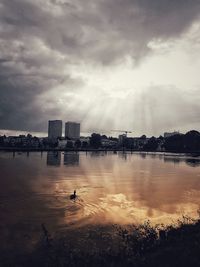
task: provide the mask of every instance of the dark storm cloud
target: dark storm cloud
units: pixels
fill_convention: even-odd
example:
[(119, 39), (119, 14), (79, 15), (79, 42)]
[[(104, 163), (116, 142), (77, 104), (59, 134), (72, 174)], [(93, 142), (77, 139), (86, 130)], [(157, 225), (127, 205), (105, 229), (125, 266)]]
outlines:
[[(73, 76), (71, 66), (82, 64), (90, 64), (113, 67), (111, 65), (122, 61), (130, 55), (134, 63), (140, 62), (151, 50), (147, 44), (155, 38), (166, 39), (176, 38), (182, 33), (198, 18), (200, 10), (200, 0), (179, 0), (175, 1), (163, 0), (85, 0), (66, 1), (62, 0), (0, 0), (0, 128), (31, 130), (45, 130), (46, 121), (49, 117), (64, 116), (59, 104), (58, 96), (68, 92), (72, 93), (82, 87), (87, 82)], [(65, 107), (67, 111), (76, 113), (76, 108)], [(65, 99), (73, 100), (72, 95)], [(42, 104), (40, 99), (44, 100)]]

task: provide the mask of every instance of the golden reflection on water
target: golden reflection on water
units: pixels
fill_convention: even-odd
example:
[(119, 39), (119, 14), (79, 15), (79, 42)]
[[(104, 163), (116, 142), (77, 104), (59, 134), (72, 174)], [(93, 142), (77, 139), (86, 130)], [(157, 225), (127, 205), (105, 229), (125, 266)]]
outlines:
[[(47, 177), (41, 176), (33, 186), (36, 192), (41, 192), (46, 194), (50, 192), (56, 196), (55, 202), (49, 204), (58, 207), (65, 207), (64, 216), (60, 218), (60, 224), (69, 224), (80, 225), (90, 223), (115, 223), (120, 224), (141, 223), (148, 219), (153, 223), (162, 223), (166, 224), (171, 223), (185, 214), (196, 218), (200, 199), (200, 169), (198, 159), (192, 159), (170, 155), (156, 154), (151, 155), (141, 154), (125, 154), (121, 153), (115, 154), (95, 153), (81, 154), (69, 153), (64, 155), (55, 156), (56, 160), (60, 158), (60, 164), (48, 163), (48, 173)], [(69, 196), (75, 189), (77, 190), (78, 198), (75, 202), (69, 200)]]
[[(81, 226), (87, 224), (106, 224), (110, 223), (121, 224), (142, 223), (148, 219), (153, 223), (171, 223), (185, 214), (196, 218), (200, 200), (200, 159), (168, 154), (126, 154), (120, 153), (116, 154), (108, 153), (59, 153), (49, 152), (44, 154), (36, 153), (24, 154), (20, 155), (0, 154), (0, 162), (2, 174), (0, 194), (4, 215), (4, 223), (22, 222), (26, 217), (33, 222), (46, 222), (63, 226)], [(75, 202), (68, 198), (76, 188), (78, 196)]]

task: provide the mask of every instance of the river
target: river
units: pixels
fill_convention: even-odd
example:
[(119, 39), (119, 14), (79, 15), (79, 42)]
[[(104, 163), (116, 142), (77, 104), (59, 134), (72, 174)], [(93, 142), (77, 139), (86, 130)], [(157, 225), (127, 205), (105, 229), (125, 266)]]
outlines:
[[(9, 246), (13, 248), (25, 244), (29, 246), (37, 242), (41, 233), (41, 223), (45, 224), (52, 232), (61, 231), (90, 226), (116, 224), (122, 225), (143, 223), (145, 221), (150, 220), (152, 224), (172, 224), (183, 215), (197, 217), (200, 200), (200, 159), (178, 154), (162, 153), (119, 153), (91, 152), (87, 153), (39, 152), (25, 153), (15, 152), (0, 152), (0, 235), (1, 243), (5, 250)], [(70, 200), (70, 196), (76, 190), (77, 194), (76, 200)]]

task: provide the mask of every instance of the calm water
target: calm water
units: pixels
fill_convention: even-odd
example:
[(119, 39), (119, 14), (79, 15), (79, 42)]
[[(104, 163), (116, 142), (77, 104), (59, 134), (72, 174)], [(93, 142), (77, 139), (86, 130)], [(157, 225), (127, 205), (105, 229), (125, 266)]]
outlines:
[[(187, 214), (193, 217), (197, 216), (200, 200), (200, 158), (193, 158), (179, 155), (161, 154), (143, 154), (81, 153), (55, 153), (51, 152), (45, 153), (20, 153), (0, 152), (0, 233), (1, 243), (5, 247), (11, 244), (15, 246), (28, 240), (30, 244), (36, 242), (41, 229), (41, 223), (45, 223), (51, 231), (56, 231), (94, 224), (120, 224), (141, 223), (148, 219), (155, 223), (172, 223), (183, 214)], [(75, 202), (68, 198), (73, 192), (75, 188), (79, 197)]]

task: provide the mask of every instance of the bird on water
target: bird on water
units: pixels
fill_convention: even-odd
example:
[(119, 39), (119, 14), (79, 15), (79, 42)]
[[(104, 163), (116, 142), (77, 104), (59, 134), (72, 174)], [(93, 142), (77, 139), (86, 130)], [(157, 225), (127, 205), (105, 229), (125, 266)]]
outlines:
[(77, 198), (76, 191), (75, 189), (74, 192), (74, 193), (70, 195), (70, 199), (73, 200), (71, 199), (76, 199)]

